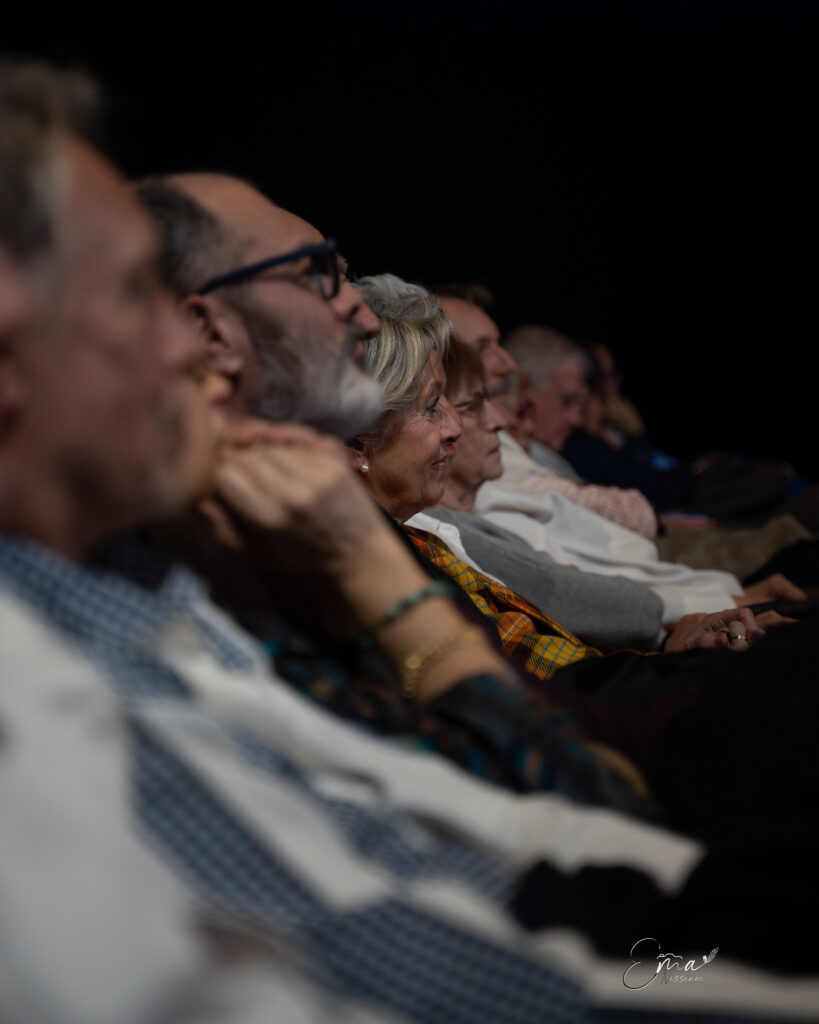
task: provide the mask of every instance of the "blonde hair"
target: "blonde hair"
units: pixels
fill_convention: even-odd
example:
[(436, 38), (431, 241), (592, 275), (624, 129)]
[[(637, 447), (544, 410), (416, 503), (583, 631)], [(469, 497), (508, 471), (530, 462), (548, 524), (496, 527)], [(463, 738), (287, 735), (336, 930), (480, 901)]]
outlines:
[(447, 352), (453, 325), (441, 308), (438, 299), (419, 286), (410, 284), (390, 273), (362, 278), (356, 282), (368, 304), (380, 320), (380, 331), (375, 337), (365, 342), (365, 368), (381, 385), (384, 392), (384, 405), (388, 413), (395, 413), (406, 407), (418, 395), (417, 382), (432, 354), (442, 361)]

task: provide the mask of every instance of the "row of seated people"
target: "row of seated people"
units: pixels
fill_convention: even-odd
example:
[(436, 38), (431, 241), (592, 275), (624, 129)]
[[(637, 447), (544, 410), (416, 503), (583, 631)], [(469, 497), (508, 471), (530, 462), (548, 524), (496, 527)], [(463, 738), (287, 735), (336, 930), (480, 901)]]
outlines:
[(461, 296), (440, 297), (386, 273), (351, 283), (332, 240), (243, 181), (209, 172), (155, 177), (129, 187), (78, 131), (89, 83), (38, 64), (6, 63), (0, 73), (0, 793), (5, 823), (0, 861), (0, 995), (10, 1022), (309, 1021), (740, 1021), (804, 1019), (819, 1002), (811, 938), (817, 834), (812, 626), (753, 616), (747, 604), (795, 590), (776, 577), (744, 590), (731, 575), (661, 563), (650, 540), (547, 485), (504, 438), (505, 412), (490, 399), (503, 350), (470, 330), (484, 313)]
[[(637, 408), (620, 392), (621, 376), (609, 348), (601, 344), (583, 345), (550, 328), (530, 326), (513, 329), (503, 340), (504, 352), (511, 357), (497, 383), (500, 399), (507, 407), (510, 433), (518, 444), (540, 465), (564, 480), (639, 491), (659, 515), (660, 534), (654, 537), (663, 558), (703, 568), (723, 568), (742, 578), (758, 579), (780, 567), (809, 587), (817, 585), (810, 544), (819, 523), (816, 513), (817, 488), (798, 476), (790, 463), (771, 459), (750, 458), (731, 452), (711, 452), (689, 464), (653, 446)], [(488, 291), (473, 286), (464, 293), (476, 301), (491, 301)], [(789, 546), (800, 544), (790, 557), (773, 558)], [(605, 516), (605, 506), (595, 506)]]

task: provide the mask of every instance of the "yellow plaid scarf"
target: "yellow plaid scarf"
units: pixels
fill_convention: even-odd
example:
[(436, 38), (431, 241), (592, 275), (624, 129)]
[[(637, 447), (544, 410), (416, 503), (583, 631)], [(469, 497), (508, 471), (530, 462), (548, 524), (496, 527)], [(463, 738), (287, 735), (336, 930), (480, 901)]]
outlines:
[(444, 542), (432, 534), (405, 525), (405, 530), (419, 552), (451, 577), (455, 583), (465, 591), (479, 611), (495, 623), (506, 655), (520, 659), (528, 670), (541, 679), (550, 679), (558, 669), (581, 659), (601, 656), (601, 651), (585, 645), (572, 634), (514, 592), (490, 579), (457, 558)]

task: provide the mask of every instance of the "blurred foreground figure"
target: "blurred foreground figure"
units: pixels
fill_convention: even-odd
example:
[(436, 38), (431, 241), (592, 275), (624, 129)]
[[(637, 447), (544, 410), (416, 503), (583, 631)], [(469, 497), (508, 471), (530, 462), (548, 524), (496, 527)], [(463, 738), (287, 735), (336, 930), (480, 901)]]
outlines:
[[(270, 675), (262, 650), (214, 609), (197, 580), (178, 568), (151, 588), (82, 564), (92, 546), (118, 532), (178, 510), (211, 488), (214, 421), (201, 384), (201, 349), (156, 280), (152, 232), (114, 171), (71, 133), (63, 81), (43, 68), (15, 67), (0, 74), (0, 765), (0, 1001), (4, 1021), (94, 1024), (213, 1021), (509, 1022), (596, 1021), (645, 1010), (657, 1021), (686, 1021), (723, 1012), (734, 1019), (795, 1019), (819, 999), (813, 979), (784, 983), (722, 957), (707, 962), (708, 980), (681, 998), (655, 986), (648, 994), (622, 982), (633, 942), (654, 933), (657, 907), (680, 892), (707, 857), (699, 844), (546, 796), (523, 801), (472, 781), (438, 760), (383, 745), (314, 710)], [(613, 914), (620, 930), (606, 935), (607, 921), (583, 922), (591, 903), (572, 890), (558, 913), (548, 897), (526, 903), (552, 914), (546, 933), (533, 942), (506, 909), (523, 868), (537, 858), (578, 880), (590, 869), (604, 892), (616, 894), (624, 860), (649, 899), (632, 918), (634, 895)], [(334, 444), (291, 426), (280, 467), (291, 493), (308, 487), (296, 470), (310, 452), (325, 481), (324, 500), (355, 502)], [(441, 683), (443, 669), (497, 671), (498, 661), (479, 643), (428, 669), (423, 684)], [(457, 611), (436, 597), (423, 630), (458, 628)], [(263, 456), (247, 438), (233, 465), (265, 474)], [(679, 947), (698, 951), (703, 931), (676, 926), (661, 913)], [(280, 497), (273, 514), (316, 513), (315, 487), (309, 502)], [(404, 620), (390, 627), (413, 649), (418, 642)], [(376, 597), (393, 602), (391, 571)]]

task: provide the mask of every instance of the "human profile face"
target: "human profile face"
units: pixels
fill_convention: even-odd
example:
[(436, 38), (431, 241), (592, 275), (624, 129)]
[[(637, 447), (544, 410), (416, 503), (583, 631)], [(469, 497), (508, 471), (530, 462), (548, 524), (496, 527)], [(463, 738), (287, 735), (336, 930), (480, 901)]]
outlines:
[[(316, 288), (311, 258), (306, 256), (267, 267), (224, 292), (217, 288), (204, 298), (193, 296), (189, 303), (208, 306), (210, 321), (217, 325), (212, 346), (214, 365), (231, 380), (231, 394), (228, 406), (232, 413), (245, 416), (259, 399), (259, 381), (268, 398), (275, 395), (275, 381), (266, 369), (269, 362), (276, 373), (282, 367), (281, 358), (291, 359), (284, 346), (301, 347), (300, 362), (310, 362), (314, 371), (303, 380), (294, 380), (296, 366), (288, 376), (287, 385), (292, 391), (290, 406), (321, 377), (350, 380), (356, 378), (349, 361), (360, 365), (363, 358), (362, 339), (376, 334), (380, 323), (364, 301), (360, 291), (346, 279), (346, 260), (338, 256), (339, 290), (335, 297), (325, 300)], [(213, 175), (178, 175), (173, 181), (212, 212), (231, 237), (241, 254), (234, 270), (299, 251), (324, 241), (322, 234), (304, 220), (270, 202), (263, 194), (237, 179)], [(354, 381), (358, 393), (372, 406), (374, 393), (366, 380)], [(328, 418), (328, 423), (351, 421), (353, 409)], [(329, 397), (336, 404), (345, 398), (338, 393)], [(328, 355), (333, 365), (318, 366)], [(328, 395), (319, 396), (321, 404), (327, 405)], [(310, 417), (294, 417), (309, 423)]]
[(441, 302), (442, 309), (452, 320), (457, 338), (475, 352), (480, 358), (486, 383), (490, 396), (494, 396), (503, 390), (505, 379), (518, 369), (516, 362), (500, 344), (500, 333), (496, 324), (480, 307), (463, 299), (455, 297), (442, 297)]
[(458, 390), (450, 393), (449, 400), (460, 417), (462, 428), (462, 433), (453, 456), (447, 492), (451, 489), (459, 491), (459, 498), (467, 497), (470, 505), (478, 489), (485, 481), (498, 478), (502, 472), (500, 444), (497, 434), (504, 427), (505, 415), (490, 399), (482, 379), (464, 380)]
[(444, 371), (436, 356), (431, 355), (418, 381), (418, 394), (409, 407), (397, 415), (392, 430), (381, 444), (374, 448), (365, 445), (363, 455), (368, 467), (364, 477), (377, 502), (397, 521), (403, 522), (426, 507), (437, 505), (444, 493), (456, 442), (461, 435), (461, 422), (445, 395), (446, 381)]
[(190, 379), (191, 368), (201, 357), (196, 337), (160, 284), (156, 269), (156, 243), (148, 221), (114, 170), (90, 148), (71, 139), (60, 145), (66, 188), (53, 255), (41, 270), (39, 310), (24, 357), (31, 396), (24, 441), (37, 471), (50, 481), (56, 514), (74, 524), (59, 546), (70, 556), (120, 530), (176, 511), (187, 497), (179, 477), (180, 461), (189, 454), (186, 388), (195, 386)]
[[(240, 180), (226, 176), (194, 174), (175, 176), (174, 182), (209, 209), (241, 246), (241, 266), (284, 255), (324, 242), (324, 236), (308, 222), (271, 202), (266, 196)], [(269, 282), (289, 282), (301, 288), (303, 303), (320, 302), (330, 319), (317, 339), (338, 351), (352, 332), (368, 338), (379, 332), (378, 320), (366, 304), (360, 291), (347, 280), (347, 265), (342, 255), (338, 257), (340, 283), (337, 295), (325, 301), (314, 289), (311, 258), (307, 256), (268, 268), (237, 286), (234, 294), (251, 296), (257, 307), (277, 311), (276, 295), (269, 296), (265, 287)]]
[(589, 393), (583, 368), (575, 362), (566, 362), (554, 372), (548, 387), (534, 393), (534, 428), (533, 437), (558, 452), (562, 449), (571, 433), (583, 425), (584, 412)]

